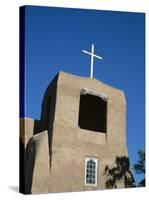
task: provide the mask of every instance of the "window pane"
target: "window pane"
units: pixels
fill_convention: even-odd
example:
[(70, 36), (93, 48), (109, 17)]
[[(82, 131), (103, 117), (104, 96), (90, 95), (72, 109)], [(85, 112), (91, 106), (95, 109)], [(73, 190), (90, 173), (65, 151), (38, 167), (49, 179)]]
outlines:
[(95, 184), (96, 170), (95, 172), (96, 166), (96, 162), (92, 159), (91, 159), (87, 161), (86, 166), (86, 183), (89, 184)]

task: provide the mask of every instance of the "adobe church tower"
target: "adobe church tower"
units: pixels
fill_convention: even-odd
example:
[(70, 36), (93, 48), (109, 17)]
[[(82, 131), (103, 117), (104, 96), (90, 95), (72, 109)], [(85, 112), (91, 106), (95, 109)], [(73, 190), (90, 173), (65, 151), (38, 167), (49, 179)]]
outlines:
[[(105, 185), (107, 178), (104, 173), (106, 165), (110, 167), (114, 165), (116, 155), (117, 156), (127, 156), (126, 139), (126, 103), (123, 91), (117, 89), (105, 84), (98, 80), (77, 76), (62, 72), (60, 72), (48, 87), (45, 93), (42, 105), (41, 119), (40, 121), (29, 119), (21, 119), (21, 127), (22, 139), (26, 145), (26, 167), (25, 176), (28, 177), (25, 181), (26, 188), (30, 189), (26, 189), (26, 193), (37, 193), (60, 192), (94, 190), (105, 189)], [(119, 188), (124, 188), (124, 181), (120, 181), (117, 186)]]

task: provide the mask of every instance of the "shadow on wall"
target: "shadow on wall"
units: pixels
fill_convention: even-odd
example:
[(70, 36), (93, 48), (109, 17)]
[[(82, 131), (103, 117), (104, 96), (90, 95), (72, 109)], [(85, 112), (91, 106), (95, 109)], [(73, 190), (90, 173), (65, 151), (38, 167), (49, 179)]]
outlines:
[(19, 191), (24, 194), (25, 194), (25, 150), (24, 145), (20, 137), (19, 140), (19, 166), (20, 164), (19, 169), (20, 167), (19, 174)]
[(40, 123), (41, 131), (47, 130), (48, 131), (49, 153), (49, 159), (50, 157), (49, 164), (51, 170), (52, 160), (52, 147), (53, 129), (53, 123), (55, 116), (55, 110), (57, 94), (57, 89), (58, 73), (47, 88), (45, 92), (41, 107), (41, 112)]
[(20, 177), (20, 186), (19, 191), (24, 194), (31, 194), (32, 181), (33, 175), (34, 166), (36, 153), (35, 148), (35, 143), (33, 139), (31, 138), (28, 143), (26, 149), (25, 148), (23, 143), (21, 139), (20, 140)]
[(42, 131), (44, 131), (44, 130), (41, 125), (41, 121), (40, 120), (36, 120), (35, 118), (34, 123), (33, 134), (35, 135)]
[(124, 182), (124, 187), (127, 188), (136, 187), (135, 181), (131, 171), (130, 169), (130, 165), (129, 158), (125, 156), (120, 156), (122, 157), (116, 156), (115, 163), (116, 164), (112, 167), (110, 169), (108, 165), (107, 167), (106, 165), (104, 175), (108, 176), (107, 177), (107, 180), (105, 184), (106, 188), (112, 189), (113, 188), (117, 188), (117, 185), (119, 181), (123, 180)]

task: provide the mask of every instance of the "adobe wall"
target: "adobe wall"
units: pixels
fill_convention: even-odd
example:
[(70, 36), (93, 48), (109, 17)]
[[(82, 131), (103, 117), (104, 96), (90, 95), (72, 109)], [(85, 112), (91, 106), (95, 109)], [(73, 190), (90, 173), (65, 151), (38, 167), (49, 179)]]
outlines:
[[(115, 160), (115, 156), (127, 156), (126, 139), (126, 106), (125, 97), (123, 91), (111, 87), (95, 79), (85, 78), (72, 75), (62, 72), (60, 72), (48, 87), (45, 93), (42, 105), (41, 122), (30, 119), (21, 119), (20, 134), (21, 140), (25, 142), (25, 146), (30, 142), (28, 149), (36, 147), (35, 150), (34, 161), (31, 165), (27, 165), (28, 167), (33, 166), (31, 189), (32, 193), (59, 192), (63, 192), (87, 190), (92, 190), (105, 189), (106, 178), (104, 174), (106, 165), (110, 167), (113, 166)], [(107, 133), (101, 133), (78, 128), (80, 93), (82, 88), (86, 88), (91, 91), (107, 96)], [(93, 157), (98, 159), (97, 178), (97, 186), (85, 186), (85, 157)], [(118, 187), (122, 188), (124, 187), (123, 183), (119, 183)], [(47, 110), (51, 105), (50, 114), (48, 115)], [(28, 159), (33, 160), (32, 152)], [(49, 99), (51, 104), (49, 104)]]
[[(58, 79), (56, 104), (55, 109), (55, 116), (53, 126), (52, 151), (52, 160), (51, 171), (49, 177), (49, 192), (56, 192), (73, 191), (101, 189), (105, 189), (105, 180), (104, 171), (106, 165), (111, 166), (115, 160), (115, 156), (122, 156), (127, 155), (126, 140), (126, 108), (125, 97), (123, 92), (119, 90), (104, 84), (96, 79), (84, 78), (79, 77), (68, 74), (61, 72)], [(81, 88), (86, 88), (95, 92), (104, 94), (108, 97), (108, 101), (107, 126), (107, 133), (100, 133), (92, 131), (85, 130), (78, 127), (78, 116), (79, 110), (80, 92)], [(98, 159), (98, 169), (97, 186), (85, 186), (84, 182), (85, 180), (85, 157), (94, 157)], [(118, 186), (123, 188), (123, 185)]]
[(20, 121), (20, 137), (22, 141), (25, 146), (25, 149), (31, 137), (33, 136), (34, 132), (34, 119), (28, 118), (21, 118)]

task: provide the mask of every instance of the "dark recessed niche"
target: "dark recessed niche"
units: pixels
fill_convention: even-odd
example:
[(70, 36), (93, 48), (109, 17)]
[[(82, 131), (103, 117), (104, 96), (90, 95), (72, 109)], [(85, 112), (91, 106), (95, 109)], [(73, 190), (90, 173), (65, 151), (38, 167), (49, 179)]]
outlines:
[(79, 116), (79, 120), (78, 124), (81, 129), (84, 129), (93, 131), (106, 133), (107, 131), (107, 101), (99, 96), (94, 95), (87, 93), (81, 93), (80, 95), (80, 99)]

